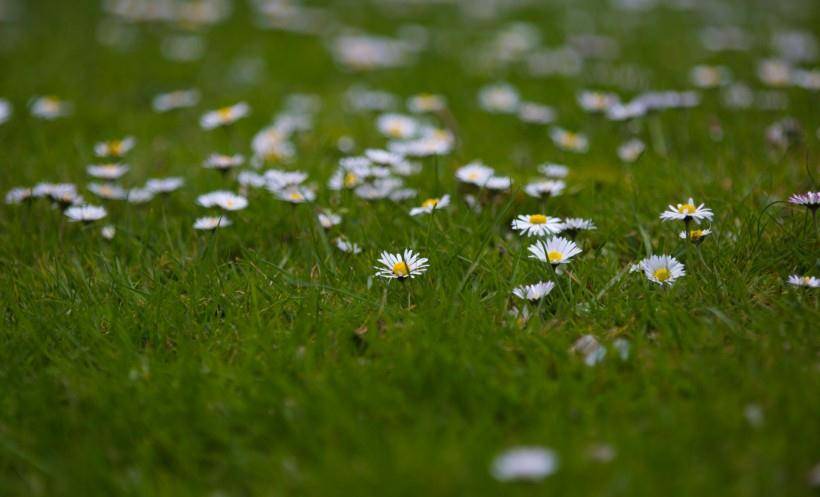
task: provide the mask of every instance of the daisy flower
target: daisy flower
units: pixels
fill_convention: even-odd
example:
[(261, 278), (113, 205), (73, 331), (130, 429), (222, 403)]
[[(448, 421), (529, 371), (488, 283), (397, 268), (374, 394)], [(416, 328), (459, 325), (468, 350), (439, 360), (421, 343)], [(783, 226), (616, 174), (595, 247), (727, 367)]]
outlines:
[(566, 165), (554, 163), (545, 163), (538, 166), (538, 171), (543, 175), (549, 178), (565, 178), (569, 173), (569, 169)]
[(306, 188), (295, 186), (291, 186), (284, 189), (278, 190), (273, 192), (278, 199), (295, 204), (310, 202), (315, 199), (315, 193), (311, 190)]
[(416, 120), (412, 117), (400, 114), (389, 113), (379, 116), (377, 123), (377, 127), (380, 133), (389, 138), (394, 139), (408, 139), (413, 137), (418, 133), (419, 126)]
[(788, 199), (789, 203), (796, 205), (801, 205), (807, 208), (813, 212), (815, 212), (820, 205), (820, 192), (814, 192), (810, 191), (803, 194), (794, 194)]
[(793, 286), (811, 288), (816, 288), (820, 287), (820, 279), (812, 276), (789, 275), (787, 282)]
[(509, 189), (512, 183), (512, 178), (505, 176), (493, 176), (488, 179), (483, 187), (489, 190), (502, 191)]
[(33, 196), (33, 192), (32, 188), (24, 187), (15, 187), (8, 191), (5, 197), (5, 203), (9, 205), (16, 204), (20, 204), (32, 198)]
[(713, 214), (711, 209), (704, 207), (705, 204), (696, 205), (693, 199), (689, 198), (688, 202), (683, 204), (669, 205), (667, 209), (660, 215), (660, 219), (665, 221), (676, 220), (682, 220), (687, 224), (692, 220), (699, 224), (703, 220), (712, 220)]
[(213, 169), (224, 173), (233, 168), (241, 166), (245, 160), (241, 154), (228, 155), (213, 153), (203, 162), (202, 166), (207, 169)]
[(531, 124), (551, 124), (555, 119), (556, 113), (552, 107), (531, 102), (523, 102), (518, 109), (518, 117), (523, 122)]
[(461, 182), (483, 187), (486, 183), (494, 174), (494, 170), (480, 162), (472, 162), (458, 169), (455, 174), (457, 179)]
[(446, 106), (446, 101), (444, 97), (440, 95), (430, 94), (419, 94), (410, 97), (407, 102), (407, 106), (410, 111), (414, 113), (435, 113), (444, 110)]
[(429, 198), (424, 201), (420, 207), (412, 208), (409, 212), (410, 216), (415, 216), (432, 213), (434, 210), (438, 210), (447, 207), (450, 203), (450, 195), (445, 195), (439, 198)]
[(154, 198), (154, 192), (146, 188), (133, 188), (127, 191), (126, 199), (129, 203), (138, 204), (146, 203)]
[(342, 220), (341, 216), (329, 210), (322, 210), (317, 213), (317, 218), (320, 224), (323, 228), (328, 229), (340, 224)]
[(721, 66), (716, 66), (698, 65), (693, 67), (690, 73), (690, 78), (693, 84), (700, 88), (712, 88), (729, 83), (731, 79), (731, 74), (727, 67)]
[(111, 225), (107, 225), (101, 228), (101, 234), (103, 238), (107, 240), (111, 240), (115, 237), (116, 233), (116, 229), (115, 226)]
[(104, 207), (89, 205), (84, 205), (80, 206), (73, 206), (66, 209), (64, 213), (72, 222), (76, 222), (80, 221), (85, 223), (89, 223), (106, 217), (107, 213), (106, 209)]
[(592, 91), (583, 91), (578, 96), (578, 102), (582, 109), (591, 113), (604, 113), (609, 110), (612, 106), (618, 104), (620, 99), (616, 94)]
[(428, 269), (428, 259), (421, 256), (406, 248), (403, 254), (393, 254), (383, 251), (378, 260), (381, 266), (373, 266), (376, 271), (376, 276), (388, 279), (394, 279), (403, 280), (407, 278), (413, 278), (422, 274)]
[(580, 231), (585, 231), (596, 230), (597, 227), (593, 221), (588, 219), (580, 218), (565, 218), (562, 223), (563, 231), (573, 235)]
[(556, 234), (562, 231), (563, 226), (560, 218), (551, 217), (541, 214), (532, 214), (530, 215), (520, 215), (515, 219), (511, 223), (513, 229), (520, 232), (522, 236), (539, 237), (552, 234)]
[(179, 177), (169, 177), (167, 178), (156, 178), (147, 180), (146, 185), (145, 185), (147, 189), (155, 193), (164, 194), (172, 192), (182, 187), (184, 183), (184, 179)]
[(500, 83), (483, 87), (480, 91), (478, 97), (481, 108), (488, 112), (495, 113), (512, 113), (517, 111), (520, 102), (520, 98), (516, 89), (510, 85), (505, 83)]
[(111, 181), (119, 179), (129, 171), (130, 167), (124, 164), (111, 163), (111, 164), (88, 165), (86, 169), (87, 174), (92, 177)]
[(405, 160), (402, 155), (379, 149), (367, 149), (365, 152), (365, 157), (372, 163), (385, 166), (393, 166), (401, 163)]
[(562, 193), (566, 186), (566, 182), (559, 180), (543, 180), (529, 183), (524, 186), (524, 190), (526, 194), (532, 197), (541, 198), (545, 196), (550, 197), (558, 196)]
[(308, 177), (308, 173), (301, 171), (285, 171), (277, 169), (268, 169), (263, 176), (267, 189), (273, 192), (289, 187), (297, 186), (304, 182)]
[(70, 115), (71, 111), (71, 104), (60, 99), (54, 96), (43, 96), (35, 99), (31, 104), (30, 109), (33, 116), (46, 120), (52, 120)]
[(109, 183), (89, 183), (86, 188), (96, 196), (108, 200), (124, 200), (127, 196), (127, 191), (122, 187), (118, 185)]
[(203, 230), (212, 231), (217, 229), (217, 228), (230, 226), (232, 223), (227, 217), (221, 216), (217, 217), (212, 216), (197, 218), (193, 226), (197, 230)]
[(10, 118), (13, 112), (11, 104), (5, 99), (0, 99), (0, 124), (7, 122)]
[(562, 237), (553, 237), (546, 241), (546, 242), (539, 240), (529, 247), (530, 257), (551, 264), (554, 268), (560, 264), (567, 264), (573, 257), (583, 251), (572, 241)]
[(536, 301), (548, 295), (553, 289), (555, 285), (551, 280), (530, 285), (524, 285), (514, 288), (512, 294), (524, 300)]
[(618, 147), (617, 154), (621, 161), (629, 163), (636, 161), (645, 150), (645, 146), (644, 142), (638, 139), (631, 139)]
[(241, 210), (247, 207), (249, 201), (244, 197), (229, 191), (216, 191), (201, 195), (197, 198), (197, 202), (200, 206), (208, 208), (213, 207), (218, 207), (224, 210), (231, 211)]
[(638, 264), (639, 268), (643, 271), (647, 279), (662, 286), (665, 285), (672, 285), (676, 279), (685, 275), (685, 266), (673, 257), (668, 255), (662, 255), (660, 256), (654, 255), (642, 260)]
[(587, 137), (583, 134), (571, 132), (562, 128), (556, 127), (550, 130), (550, 136), (554, 144), (558, 147), (564, 150), (581, 153), (584, 153), (588, 151), (589, 146)]
[(334, 241), (335, 246), (341, 251), (346, 253), (350, 253), (355, 255), (361, 253), (362, 249), (357, 243), (353, 243), (346, 239), (341, 237), (337, 237)]
[(194, 88), (187, 90), (180, 90), (167, 93), (163, 93), (155, 96), (152, 102), (152, 107), (155, 112), (161, 113), (180, 108), (192, 107), (198, 104), (200, 99), (200, 92)]
[(531, 481), (539, 481), (554, 473), (558, 466), (558, 457), (552, 450), (540, 447), (515, 447), (505, 451), (494, 459), (491, 469), (491, 473), (496, 480), (503, 481), (514, 481), (518, 480)]
[(200, 126), (206, 130), (211, 130), (223, 126), (229, 125), (247, 116), (250, 112), (250, 107), (246, 102), (241, 102), (232, 106), (223, 107), (219, 109), (207, 112), (203, 114), (200, 120)]
[(135, 138), (129, 136), (122, 139), (119, 139), (96, 143), (94, 146), (94, 152), (97, 157), (106, 158), (104, 157), (117, 158), (122, 157), (131, 150), (135, 146), (136, 142)]
[(679, 238), (685, 240), (689, 240), (696, 244), (700, 244), (704, 239), (712, 233), (711, 229), (694, 229), (692, 230), (684, 230), (679, 233)]

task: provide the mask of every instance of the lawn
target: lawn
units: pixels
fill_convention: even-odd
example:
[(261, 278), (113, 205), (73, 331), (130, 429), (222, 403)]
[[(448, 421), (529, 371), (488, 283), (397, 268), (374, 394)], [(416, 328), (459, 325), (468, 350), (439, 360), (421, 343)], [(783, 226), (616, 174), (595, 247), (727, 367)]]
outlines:
[[(788, 202), (789, 196), (817, 190), (820, 110), (818, 61), (820, 4), (811, 0), (763, 1), (303, 1), (167, 1), (0, 0), (0, 102), (0, 165), (0, 193), (12, 192), (0, 209), (0, 496), (659, 496), (809, 496), (820, 489), (820, 317), (817, 288), (788, 284), (789, 276), (820, 276), (819, 228), (811, 209)], [(561, 265), (533, 258), (530, 249), (553, 235), (528, 237), (510, 226), (521, 215), (533, 229), (547, 227), (532, 215), (592, 220), (597, 229), (561, 233), (582, 251)], [(553, 467), (516, 478), (499, 474), (497, 457), (521, 445), (545, 451)], [(529, 301), (512, 294), (514, 287), (543, 281), (555, 284), (542, 298)], [(714, 215), (666, 221), (659, 217), (668, 209), (685, 214), (689, 197)], [(686, 268), (679, 278), (671, 266), (632, 266), (652, 255), (669, 255)], [(481, 183), (467, 181), (463, 166), (480, 161), (493, 169)], [(156, 95), (187, 88), (198, 92), (165, 97), (181, 107), (158, 113)], [(171, 193), (148, 187), (147, 180), (174, 177), (184, 183)], [(211, 199), (224, 209), (202, 207), (202, 194), (225, 190), (242, 196)], [(698, 240), (678, 236), (685, 227), (712, 230)], [(62, 206), (59, 189), (45, 182), (77, 185)], [(437, 96), (412, 100), (430, 112), (412, 113), (407, 99), (427, 92)], [(88, 165), (128, 163), (127, 173), (110, 166), (89, 175)], [(340, 223), (324, 228), (317, 213), (340, 215)], [(390, 263), (377, 275), (381, 252), (402, 255)], [(428, 259), (428, 267), (415, 268), (404, 249)], [(360, 159), (367, 150), (389, 148), (396, 154)], [(553, 194), (532, 195), (548, 174)], [(339, 239), (360, 246), (359, 254), (338, 249)], [(78, 210), (85, 203), (106, 208), (104, 218), (89, 210)], [(632, 139), (638, 157), (617, 152)], [(132, 150), (120, 143), (96, 144), (133, 136)], [(242, 102), (249, 114), (225, 107)]]

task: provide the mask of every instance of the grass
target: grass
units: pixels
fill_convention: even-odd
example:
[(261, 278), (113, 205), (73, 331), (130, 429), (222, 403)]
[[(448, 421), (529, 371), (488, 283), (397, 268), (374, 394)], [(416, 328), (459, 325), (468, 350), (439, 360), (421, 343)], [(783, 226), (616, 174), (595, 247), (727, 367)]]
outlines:
[[(249, 9), (239, 2), (231, 19), (205, 32), (208, 50), (202, 61), (176, 64), (160, 57), (159, 41), (171, 28), (139, 26), (136, 46), (124, 53), (101, 46), (93, 38), (101, 15), (97, 1), (29, 1), (20, 22), (2, 25), (0, 95), (15, 104), (15, 116), (0, 128), (1, 191), (46, 180), (83, 183), (95, 141), (128, 134), (138, 137), (128, 184), (170, 174), (187, 178), (184, 190), (141, 207), (108, 201), (109, 220), (119, 231), (110, 243), (99, 236), (99, 225), (70, 224), (45, 202), (0, 207), (0, 495), (242, 496), (247, 495), (612, 495), (813, 495), (806, 476), (819, 459), (818, 294), (785, 286), (788, 274), (818, 274), (818, 230), (807, 213), (773, 201), (816, 187), (817, 93), (788, 87), (788, 110), (725, 110), (716, 91), (705, 91), (700, 108), (659, 112), (628, 127), (582, 113), (574, 96), (581, 87), (608, 87), (589, 68), (576, 78), (532, 78), (519, 68), (485, 74), (471, 69), (468, 46), (489, 37), (503, 22), (522, 19), (539, 27), (552, 47), (579, 30), (584, 19), (621, 42), (620, 60), (649, 69), (651, 89), (688, 88), (687, 70), (698, 62), (725, 64), (753, 85), (755, 61), (767, 51), (712, 54), (697, 45), (697, 29), (709, 23), (700, 12), (658, 8), (640, 16), (582, 1), (589, 18), (578, 18), (579, 7), (535, 3), (492, 21), (468, 21), (453, 6), (392, 11), (371, 3), (329, 5), (336, 20), (391, 35), (402, 22), (427, 25), (435, 44), (411, 67), (361, 74), (338, 69), (317, 37), (254, 29)], [(458, 124), (460, 147), (440, 161), (442, 191), (453, 194), (455, 207), (431, 217), (410, 218), (407, 205), (366, 202), (320, 188), (316, 204), (344, 210), (345, 223), (331, 234), (317, 226), (314, 205), (289, 206), (261, 190), (250, 192), (250, 208), (232, 215), (235, 225), (210, 235), (193, 231), (197, 194), (233, 184), (197, 165), (212, 151), (248, 153), (248, 142), (294, 91), (318, 94), (324, 101), (313, 130), (297, 138), (298, 158), (287, 168), (305, 170), (322, 186), (340, 158), (335, 140), (349, 134), (362, 146), (383, 146), (370, 114), (353, 114), (343, 106), (343, 92), (357, 81), (404, 96), (428, 90), (445, 94)], [(543, 160), (570, 164), (569, 192), (542, 205), (515, 189), (476, 215), (466, 207), (452, 172), (477, 157), (523, 183)], [(545, 208), (554, 215), (591, 217), (600, 229), (577, 237), (584, 251), (558, 279), (526, 256), (527, 241), (509, 234), (513, 215)], [(526, 128), (512, 117), (486, 114), (475, 103), (481, 85), (502, 79), (515, 83), (525, 97), (557, 107), (560, 124), (589, 134), (591, 152), (579, 156), (555, 149), (543, 128)], [(519, 444), (548, 446), (560, 456), (560, 470), (538, 484), (499, 483), (487, 470), (498, 452)], [(762, 40), (779, 23), (818, 32), (818, 5), (796, 1), (792, 11), (766, 4), (727, 3), (737, 23)], [(691, 196), (715, 209), (714, 236), (696, 248), (677, 239), (678, 227), (657, 220), (665, 206)], [(430, 258), (430, 271), (411, 282), (386, 285), (371, 275), (378, 252), (409, 247)], [(669, 289), (658, 288), (626, 269), (649, 253), (671, 253), (686, 263), (687, 275)], [(523, 327), (508, 315), (512, 286), (552, 277), (559, 285)], [(196, 125), (201, 111), (241, 100), (251, 103), (253, 114), (225, 131), (204, 132)], [(787, 114), (796, 117), (806, 130), (804, 143), (785, 152), (771, 150), (764, 141), (764, 128)], [(75, 101), (75, 115), (49, 124), (26, 115), (27, 99), (47, 92)], [(151, 113), (150, 98), (158, 92), (193, 86), (203, 90), (202, 106), (169, 114)], [(569, 351), (575, 339), (592, 333), (610, 352), (593, 368)], [(647, 153), (633, 166), (619, 163), (614, 149), (633, 133), (648, 143)], [(242, 84), (233, 76), (238, 58), (264, 59), (258, 80)], [(365, 247), (356, 257), (337, 252), (329, 241), (339, 230)], [(422, 174), (408, 180), (424, 197), (436, 192), (431, 159)], [(587, 454), (594, 444), (609, 444), (618, 454), (609, 464), (591, 461)], [(621, 361), (611, 343), (618, 336), (630, 340), (630, 357)], [(762, 424), (749, 423), (744, 413), (752, 405), (763, 412)], [(722, 142), (708, 137), (715, 121), (724, 129)]]

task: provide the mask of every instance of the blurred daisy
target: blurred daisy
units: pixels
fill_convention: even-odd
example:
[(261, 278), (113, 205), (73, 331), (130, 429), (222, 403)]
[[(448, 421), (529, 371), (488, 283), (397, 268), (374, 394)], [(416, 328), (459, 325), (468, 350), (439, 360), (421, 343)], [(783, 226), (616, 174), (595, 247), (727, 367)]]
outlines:
[(545, 196), (550, 197), (558, 196), (562, 193), (566, 186), (566, 182), (559, 180), (543, 180), (529, 183), (524, 186), (524, 190), (527, 195), (537, 198), (541, 198)]
[(84, 205), (80, 206), (72, 206), (65, 210), (64, 214), (73, 222), (80, 222), (89, 223), (106, 217), (107, 213), (106, 209), (104, 207), (89, 205)]
[(127, 191), (126, 200), (130, 203), (136, 204), (140, 204), (148, 202), (154, 198), (154, 192), (146, 188), (133, 188)]
[(234, 105), (207, 112), (203, 114), (200, 120), (200, 125), (203, 129), (210, 130), (219, 127), (229, 125), (247, 116), (250, 112), (250, 108), (248, 104), (243, 102)]
[(8, 191), (5, 196), (5, 203), (9, 205), (16, 204), (20, 204), (32, 198), (33, 196), (33, 192), (32, 188), (24, 187), (15, 187)]
[(726, 84), (731, 81), (731, 73), (728, 68), (721, 66), (716, 66), (698, 65), (693, 67), (690, 73), (690, 78), (693, 84), (700, 88), (712, 88)]
[(550, 264), (554, 267), (560, 264), (567, 264), (573, 257), (583, 251), (572, 241), (562, 237), (553, 237), (545, 242), (539, 240), (529, 247), (530, 257)]
[(517, 480), (532, 481), (539, 481), (554, 473), (558, 466), (558, 458), (552, 450), (540, 447), (515, 447), (507, 450), (495, 458), (492, 464), (491, 471), (494, 478), (500, 481), (513, 481)]
[(54, 96), (44, 96), (34, 99), (30, 106), (31, 114), (36, 117), (46, 120), (52, 120), (70, 115), (71, 111), (71, 104), (60, 99)]
[(538, 171), (543, 175), (549, 178), (565, 178), (569, 173), (569, 169), (566, 165), (553, 163), (545, 163), (538, 166)]
[(200, 99), (200, 91), (193, 89), (188, 90), (182, 90), (159, 94), (153, 99), (152, 104), (153, 109), (159, 113), (181, 108), (192, 107), (198, 104)]
[(345, 238), (339, 237), (334, 240), (334, 243), (337, 248), (343, 252), (350, 253), (355, 255), (361, 253), (362, 249), (358, 244), (351, 242)]
[(602, 92), (590, 91), (583, 91), (578, 96), (578, 102), (582, 109), (588, 112), (595, 113), (604, 113), (621, 101), (616, 94)]
[(483, 87), (480, 91), (478, 97), (481, 108), (488, 112), (495, 113), (513, 113), (517, 111), (520, 102), (520, 98), (516, 89), (510, 85), (505, 83), (500, 83)]
[(203, 162), (203, 168), (217, 170), (224, 173), (231, 169), (241, 166), (244, 163), (245, 159), (241, 154), (228, 155), (213, 153)]
[(124, 200), (127, 196), (127, 191), (122, 187), (118, 185), (109, 183), (89, 183), (86, 188), (96, 196), (108, 200)]
[(595, 230), (598, 228), (592, 220), (581, 218), (565, 218), (562, 223), (563, 231), (572, 236), (576, 234), (580, 231), (586, 231)]
[(816, 288), (820, 287), (820, 279), (811, 276), (789, 275), (787, 282), (793, 286), (811, 288)]
[(89, 165), (86, 169), (87, 174), (95, 178), (108, 180), (111, 181), (119, 179), (129, 171), (130, 167), (124, 164), (110, 163), (112, 164)]
[(197, 198), (197, 202), (200, 206), (208, 208), (217, 207), (229, 211), (234, 211), (241, 210), (247, 207), (249, 201), (244, 197), (229, 191), (215, 191), (201, 195)]
[(502, 191), (509, 189), (512, 183), (512, 178), (505, 176), (493, 176), (488, 179), (483, 187), (489, 190)]
[(267, 189), (273, 192), (289, 187), (296, 186), (304, 182), (308, 177), (308, 173), (301, 171), (287, 171), (276, 169), (269, 169), (264, 174), (265, 185)]
[(392, 254), (385, 251), (381, 253), (378, 262), (382, 266), (373, 266), (376, 271), (376, 276), (388, 279), (394, 279), (403, 280), (407, 278), (413, 278), (422, 274), (428, 269), (428, 259), (421, 257), (410, 249), (406, 249), (402, 254)]
[(317, 213), (317, 218), (320, 224), (323, 228), (328, 229), (340, 224), (342, 220), (341, 216), (329, 210), (322, 210)]
[(531, 124), (550, 124), (555, 120), (556, 114), (552, 107), (531, 102), (523, 102), (518, 109), (518, 117), (523, 122)]
[(416, 216), (424, 214), (429, 214), (436, 210), (442, 209), (450, 205), (450, 195), (444, 195), (443, 197), (437, 198), (429, 198), (424, 201), (420, 207), (413, 208), (408, 212), (412, 216)]
[(217, 217), (210, 216), (206, 217), (197, 218), (193, 226), (197, 230), (206, 230), (211, 231), (221, 227), (226, 227), (231, 225), (232, 223), (227, 217), (221, 216)]
[(446, 106), (446, 101), (443, 96), (432, 94), (419, 94), (413, 96), (408, 99), (407, 104), (409, 110), (414, 113), (435, 113), (444, 110)]
[(618, 147), (617, 153), (619, 158), (624, 162), (631, 163), (637, 160), (644, 151), (645, 150), (645, 146), (644, 142), (638, 139), (631, 139)]
[(660, 256), (654, 255), (642, 260), (638, 264), (639, 268), (643, 271), (647, 279), (660, 285), (672, 285), (676, 279), (685, 275), (685, 266), (673, 257), (668, 255), (662, 255)]
[(494, 174), (494, 170), (480, 162), (473, 162), (461, 167), (456, 172), (456, 178), (461, 182), (483, 187)]
[(814, 192), (810, 191), (803, 194), (793, 194), (788, 200), (790, 204), (803, 206), (810, 210), (810, 211), (815, 212), (820, 205), (820, 192)]
[(419, 127), (417, 122), (413, 117), (392, 113), (380, 115), (377, 121), (377, 127), (380, 133), (389, 138), (394, 139), (408, 139), (414, 137), (417, 133)]
[(13, 111), (10, 102), (4, 99), (0, 99), (0, 124), (7, 122), (10, 118)]
[(660, 219), (665, 221), (676, 220), (682, 220), (687, 224), (692, 220), (699, 224), (703, 220), (712, 220), (713, 214), (711, 209), (704, 207), (705, 204), (696, 205), (693, 199), (689, 198), (688, 202), (683, 204), (669, 205), (667, 209), (660, 215)]
[(312, 190), (305, 188), (296, 186), (292, 186), (284, 189), (273, 192), (277, 199), (296, 204), (310, 202), (315, 199), (315, 194)]
[(122, 157), (132, 149), (136, 145), (136, 141), (133, 137), (129, 136), (122, 139), (99, 142), (94, 145), (94, 151), (96, 156), (103, 157), (117, 158)]
[(551, 234), (557, 234), (562, 230), (563, 226), (560, 218), (551, 217), (541, 214), (532, 214), (530, 215), (520, 215), (515, 219), (511, 223), (513, 229), (520, 232), (522, 236), (539, 237)]
[(578, 133), (571, 132), (562, 128), (555, 127), (550, 130), (550, 136), (554, 144), (558, 147), (564, 150), (581, 153), (588, 151), (588, 140), (585, 135)]
[(116, 228), (112, 225), (107, 225), (101, 228), (101, 234), (103, 238), (107, 240), (111, 240), (115, 237), (116, 233)]
[(693, 229), (695, 230), (681, 231), (679, 234), (679, 238), (690, 241), (696, 244), (699, 244), (707, 237), (712, 233), (711, 229)]
[(161, 178), (149, 179), (146, 183), (146, 188), (154, 193), (163, 194), (172, 192), (183, 186), (184, 182), (183, 178), (175, 177), (170, 177), (166, 178)]
[(384, 166), (393, 166), (401, 163), (405, 160), (402, 155), (379, 149), (367, 149), (365, 152), (365, 157), (372, 163)]
[(551, 280), (530, 285), (525, 285), (514, 288), (512, 294), (522, 299), (533, 301), (539, 300), (550, 293), (553, 289), (555, 285)]

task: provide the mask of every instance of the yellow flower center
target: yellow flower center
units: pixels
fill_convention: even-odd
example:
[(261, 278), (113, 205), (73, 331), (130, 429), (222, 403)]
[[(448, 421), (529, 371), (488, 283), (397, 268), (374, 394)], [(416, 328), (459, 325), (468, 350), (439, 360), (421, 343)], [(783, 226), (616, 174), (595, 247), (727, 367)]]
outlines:
[(567, 132), (564, 136), (564, 137), (563, 141), (566, 146), (570, 147), (574, 147), (578, 145), (579, 140), (579, 136), (575, 133)]
[(678, 212), (684, 214), (692, 214), (696, 211), (696, 207), (692, 204), (679, 204), (678, 207)]
[(387, 129), (388, 134), (392, 137), (398, 138), (402, 136), (404, 131), (404, 127), (398, 122), (388, 124)]
[(344, 183), (345, 187), (351, 187), (355, 186), (358, 182), (358, 177), (354, 174), (352, 172), (348, 172), (345, 176), (344, 179)]
[(293, 192), (289, 194), (289, 198), (293, 200), (300, 200), (304, 197), (298, 192)]
[(404, 261), (399, 261), (393, 265), (392, 272), (399, 277), (407, 277), (409, 274), (409, 270), (407, 265)]
[(663, 282), (669, 279), (670, 277), (670, 273), (668, 269), (666, 268), (660, 268), (656, 270), (655, 269), (654, 275), (657, 280), (661, 282)]
[(422, 203), (422, 207), (431, 209), (436, 207), (439, 202), (439, 200), (434, 198), (429, 198)]
[(233, 112), (231, 107), (224, 107), (217, 110), (218, 115), (221, 119), (226, 120), (231, 118)]
[(467, 178), (471, 180), (476, 180), (479, 178), (479, 174), (476, 172), (471, 172), (467, 174)]
[(230, 208), (234, 206), (234, 200), (232, 199), (228, 199), (225, 201), (225, 205)]
[(547, 216), (539, 214), (534, 214), (536, 215), (530, 215), (529, 218), (529, 222), (532, 224), (541, 225), (546, 224), (548, 219)]
[(690, 233), (690, 239), (694, 240), (698, 240), (703, 237), (705, 236), (705, 234), (703, 230), (691, 230)]
[(123, 151), (123, 143), (120, 141), (115, 140), (109, 143), (109, 148), (112, 155), (121, 155)]
[(555, 263), (561, 261), (564, 257), (562, 253), (557, 251), (549, 251), (547, 255), (548, 259), (550, 263)]

